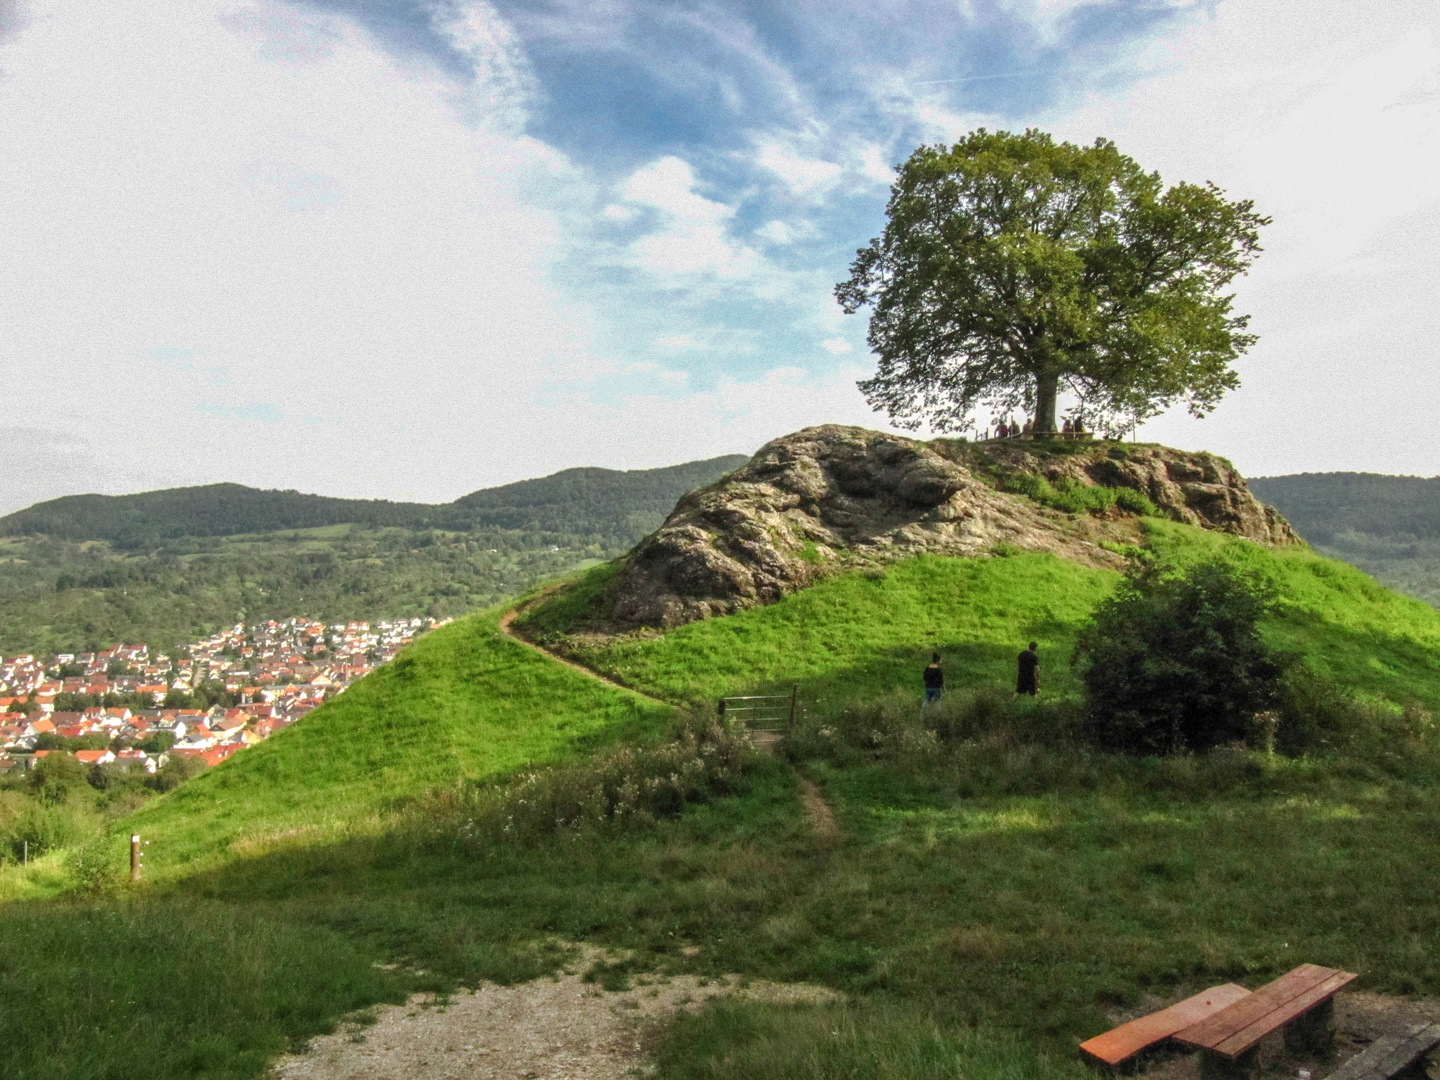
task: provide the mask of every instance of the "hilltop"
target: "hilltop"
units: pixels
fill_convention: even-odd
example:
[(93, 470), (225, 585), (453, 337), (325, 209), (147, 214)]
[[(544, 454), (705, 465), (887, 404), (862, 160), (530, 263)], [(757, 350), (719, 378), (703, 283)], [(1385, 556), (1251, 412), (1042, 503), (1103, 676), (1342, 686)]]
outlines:
[[(1118, 444), (1013, 442), (981, 445), (942, 440), (931, 444), (859, 428), (832, 425), (812, 428), (770, 442), (744, 467), (682, 499), (661, 527), (606, 571), (604, 593), (590, 596), (583, 618), (594, 624), (670, 627), (775, 601), (839, 572), (874, 567), (923, 554), (975, 557), (1009, 549), (1050, 553), (1088, 568), (1120, 569), (1125, 565), (1124, 549), (1141, 542), (1140, 519), (1156, 516), (1280, 547), (1299, 543), (1285, 519), (1256, 500), (1232, 465), (1214, 455)], [(551, 620), (551, 629), (577, 629)]]

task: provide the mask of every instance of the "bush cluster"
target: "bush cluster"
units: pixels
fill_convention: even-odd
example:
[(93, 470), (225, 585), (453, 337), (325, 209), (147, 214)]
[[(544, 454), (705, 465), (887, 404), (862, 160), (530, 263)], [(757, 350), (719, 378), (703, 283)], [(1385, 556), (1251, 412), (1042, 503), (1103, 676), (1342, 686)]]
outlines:
[(1260, 622), (1276, 601), (1275, 589), (1264, 581), (1220, 561), (1208, 561), (1181, 572), (1157, 563), (1136, 563), (1112, 596), (1101, 603), (1077, 640), (1073, 660), (1086, 690), (1091, 738), (1105, 749), (1146, 754), (1204, 751), (1221, 744), (1253, 745), (1260, 735), (1255, 716), (1278, 710), (1282, 702), (1282, 679), (1291, 660), (1271, 650), (1260, 633)]
[(526, 771), (498, 784), (473, 783), (451, 791), (432, 793), (412, 808), (412, 821), (423, 830), (468, 844), (530, 844), (559, 833), (581, 834), (592, 831), (624, 831), (654, 824), (659, 819), (678, 815), (687, 804), (702, 803), (733, 792), (756, 757), (747, 733), (712, 716), (692, 713), (682, 719), (668, 741), (652, 746), (618, 746), (577, 762)]

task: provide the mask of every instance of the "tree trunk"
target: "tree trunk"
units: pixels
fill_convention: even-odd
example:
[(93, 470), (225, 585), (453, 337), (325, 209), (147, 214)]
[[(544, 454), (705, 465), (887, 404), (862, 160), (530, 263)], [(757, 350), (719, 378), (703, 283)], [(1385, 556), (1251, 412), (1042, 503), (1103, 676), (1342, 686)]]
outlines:
[(1035, 436), (1054, 434), (1057, 430), (1056, 415), (1058, 392), (1058, 373), (1050, 372), (1041, 372), (1036, 375), (1036, 411), (1032, 430)]

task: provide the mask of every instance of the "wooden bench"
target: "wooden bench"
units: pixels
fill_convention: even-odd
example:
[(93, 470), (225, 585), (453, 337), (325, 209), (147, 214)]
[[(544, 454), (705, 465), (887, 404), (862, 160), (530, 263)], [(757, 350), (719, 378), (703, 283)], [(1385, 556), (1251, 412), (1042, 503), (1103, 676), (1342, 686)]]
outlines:
[(1328, 1048), (1333, 1038), (1333, 995), (1358, 975), (1307, 963), (1173, 1035), (1174, 1040), (1202, 1051), (1201, 1072), (1203, 1080), (1225, 1080), (1248, 1076), (1254, 1062), (1256, 1045), (1266, 1036), (1283, 1026), (1287, 1048), (1293, 1052), (1317, 1052)]
[(1440, 1044), (1440, 1023), (1414, 1025), (1404, 1033), (1382, 1037), (1331, 1074), (1328, 1080), (1389, 1080), (1412, 1071), (1430, 1051)]
[(1233, 982), (1213, 987), (1160, 1011), (1138, 1018), (1080, 1044), (1081, 1052), (1093, 1062), (1111, 1067), (1117, 1067), (1182, 1030), (1249, 995), (1250, 991)]

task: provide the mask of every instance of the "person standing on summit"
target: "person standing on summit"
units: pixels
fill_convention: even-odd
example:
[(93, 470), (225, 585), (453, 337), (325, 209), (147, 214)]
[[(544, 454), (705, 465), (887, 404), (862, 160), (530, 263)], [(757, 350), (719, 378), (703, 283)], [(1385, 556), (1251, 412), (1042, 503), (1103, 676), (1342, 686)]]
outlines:
[(1031, 641), (1026, 650), (1019, 654), (1017, 661), (1017, 677), (1016, 694), (1038, 695), (1039, 685), (1039, 663), (1037, 651), (1037, 642)]
[(931, 663), (923, 670), (924, 698), (922, 708), (941, 699), (944, 685), (944, 674), (940, 664), (940, 653), (932, 653)]

